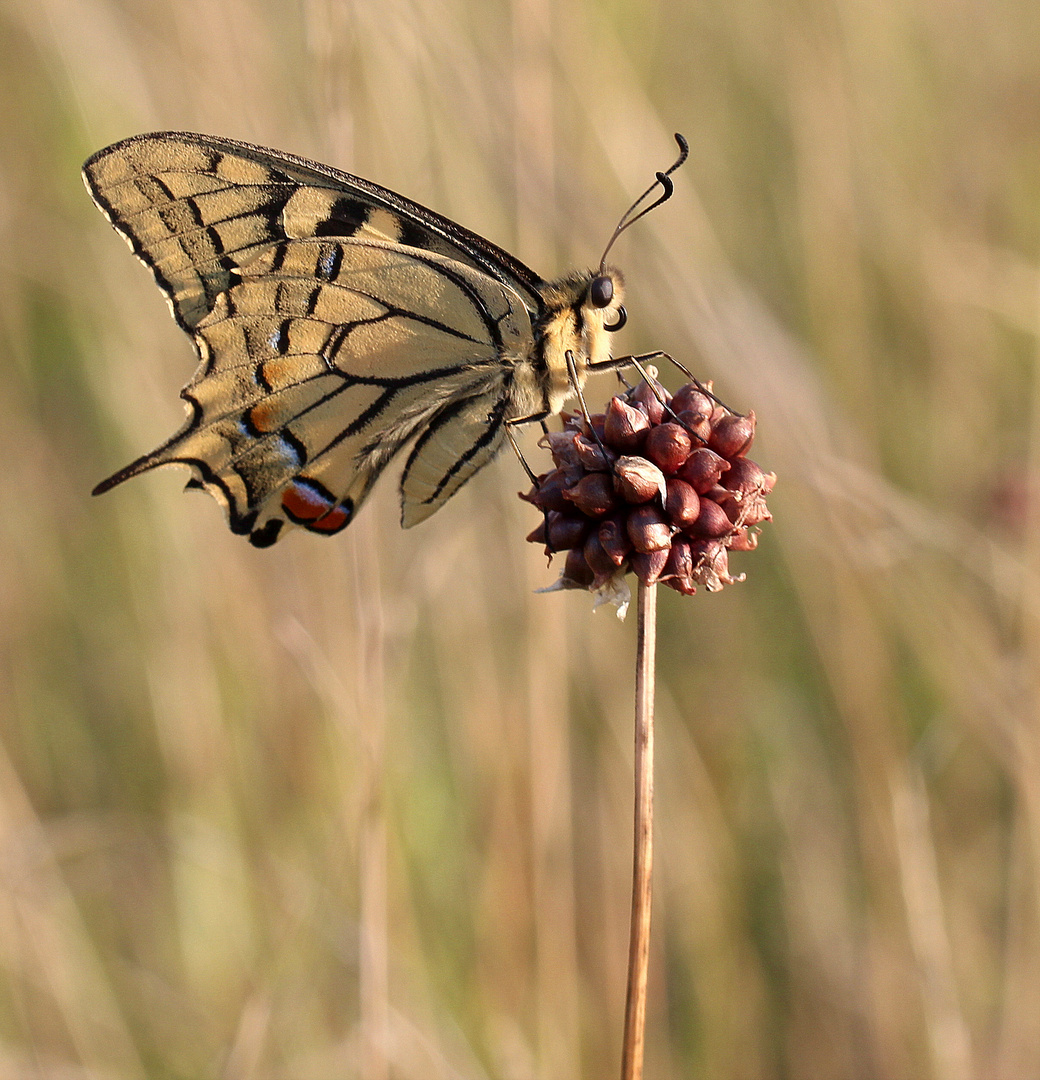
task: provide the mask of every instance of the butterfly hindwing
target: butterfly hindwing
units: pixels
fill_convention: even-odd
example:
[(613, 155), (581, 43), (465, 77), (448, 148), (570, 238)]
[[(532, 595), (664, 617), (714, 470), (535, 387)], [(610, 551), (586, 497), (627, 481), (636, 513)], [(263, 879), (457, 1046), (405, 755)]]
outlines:
[(402, 525), (407, 528), (424, 521), (438, 509), (469, 479), (495, 456), (503, 443), (505, 412), (510, 400), (502, 387), (493, 385), (484, 393), (453, 400), (437, 413), (419, 436), (410, 454), (401, 479)]
[(272, 543), (287, 522), (322, 532), (337, 531), (348, 523), (388, 461), (408, 442), (419, 436), (402, 480), (403, 524), (415, 524), (437, 509), (500, 445), (514, 357), (529, 349), (532, 331), (527, 307), (515, 291), (472, 267), (430, 252), (380, 240), (295, 239), (276, 244), (230, 275), (228, 285), (193, 332), (203, 363), (182, 394), (192, 407), (186, 426), (169, 442), (113, 477), (103, 488), (150, 468), (176, 462), (193, 467), (194, 481), (226, 504), (234, 531), (249, 533), (254, 544)]

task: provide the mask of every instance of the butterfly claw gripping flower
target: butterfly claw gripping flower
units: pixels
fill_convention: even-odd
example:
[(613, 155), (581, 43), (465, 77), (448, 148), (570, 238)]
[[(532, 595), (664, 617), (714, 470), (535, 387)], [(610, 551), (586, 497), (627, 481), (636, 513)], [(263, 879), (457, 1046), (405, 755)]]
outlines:
[(757, 545), (757, 524), (772, 519), (765, 500), (777, 479), (746, 456), (755, 435), (755, 414), (737, 415), (722, 407), (694, 381), (670, 396), (659, 384), (645, 381), (610, 400), (605, 413), (590, 416), (592, 431), (580, 415), (566, 415), (563, 431), (548, 434), (541, 442), (551, 453), (555, 468), (539, 477), (531, 491), (521, 496), (543, 512), (544, 520), (526, 539), (544, 545), (549, 558), (566, 551), (565, 565), (557, 582), (544, 591), (575, 588), (593, 591), (599, 602), (614, 602), (621, 616), (630, 596), (624, 577), (631, 572), (646, 585), (662, 582), (684, 595), (693, 595), (698, 584), (712, 592), (744, 579), (729, 573), (729, 551), (752, 551)]

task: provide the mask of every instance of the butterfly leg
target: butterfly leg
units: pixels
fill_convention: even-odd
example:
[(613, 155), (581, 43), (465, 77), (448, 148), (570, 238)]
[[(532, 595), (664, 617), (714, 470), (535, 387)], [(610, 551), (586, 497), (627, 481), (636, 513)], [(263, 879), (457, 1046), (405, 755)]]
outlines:
[[(540, 487), (539, 479), (527, 462), (518, 444), (512, 431), (512, 427), (527, 423), (539, 422), (545, 434), (549, 433), (545, 421), (550, 414), (549, 410), (539, 413), (503, 421), (504, 430), (513, 450), (536, 490)], [(547, 548), (551, 548), (549, 540), (549, 509), (542, 507), (543, 524)]]
[[(578, 399), (582, 414), (589, 432), (599, 448), (605, 461), (610, 459), (609, 455), (592, 423), (590, 414), (583, 393), (581, 385), (578, 379), (573, 354), (569, 349), (565, 354), (570, 381)], [(607, 365), (595, 365), (601, 368)]]
[[(704, 394), (727, 411), (738, 416), (744, 415), (728, 406), (690, 372), (688, 368), (669, 354), (659, 349), (649, 353), (620, 357), (588, 365), (589, 373), (608, 370), (619, 370), (625, 367), (634, 367), (648, 383), (660, 399), (653, 382), (644, 366), (652, 360), (667, 360), (683, 374)], [(666, 404), (666, 411), (672, 413)]]
[(623, 356), (601, 361), (588, 363), (587, 370), (591, 373), (596, 373), (601, 371), (618, 370), (633, 366), (642, 371), (641, 365), (660, 359), (669, 361), (691, 380), (695, 377), (679, 362), (666, 352), (660, 350), (656, 350), (648, 353)]
[(503, 421), (504, 431), (517, 457), (532, 483), (538, 487), (538, 478), (527, 462), (518, 444), (512, 431), (512, 427), (531, 422), (541, 421), (544, 429), (544, 420), (548, 413), (542, 413)]
[[(656, 378), (652, 376), (651, 371), (656, 377), (656, 369), (652, 368), (648, 371), (643, 365), (643, 361), (650, 358), (667, 357), (685, 372), (687, 371), (666, 353), (653, 353), (638, 357), (621, 358), (628, 359), (641, 375), (667, 415), (686, 430), (697, 442), (706, 445), (704, 437), (697, 433), (690, 424), (680, 418), (659, 390)], [(695, 378), (690, 376), (691, 380), (699, 389), (713, 400), (718, 400)]]

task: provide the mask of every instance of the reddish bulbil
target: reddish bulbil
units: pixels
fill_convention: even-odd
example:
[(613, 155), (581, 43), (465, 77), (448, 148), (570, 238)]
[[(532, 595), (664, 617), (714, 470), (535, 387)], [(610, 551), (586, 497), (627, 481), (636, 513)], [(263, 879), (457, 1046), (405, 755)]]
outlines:
[(632, 571), (645, 585), (660, 581), (684, 595), (692, 595), (700, 584), (712, 592), (743, 578), (729, 575), (728, 550), (751, 551), (758, 545), (756, 523), (771, 519), (765, 499), (777, 479), (746, 457), (755, 433), (755, 416), (734, 414), (711, 397), (711, 386), (690, 382), (670, 397), (661, 385), (645, 382), (611, 399), (604, 414), (593, 414), (590, 427), (578, 414), (564, 414), (564, 431), (546, 435), (541, 444), (550, 450), (556, 468), (538, 479), (535, 487), (523, 497), (545, 512), (545, 519), (527, 539), (544, 545), (548, 556), (567, 550), (566, 566), (555, 588), (583, 588), (617, 596), (624, 574)]
[(614, 470), (614, 488), (625, 502), (633, 504), (642, 504), (660, 495), (666, 484), (664, 473), (654, 464), (642, 456), (625, 456), (617, 460)]
[(700, 513), (701, 501), (697, 493), (691, 485), (678, 478), (673, 478), (666, 481), (666, 489), (665, 510), (669, 519), (681, 528), (687, 528), (696, 521)]
[(680, 423), (668, 421), (652, 427), (645, 438), (643, 451), (644, 455), (666, 473), (673, 474), (686, 462), (693, 448), (693, 437)]
[(609, 403), (605, 419), (603, 437), (605, 442), (622, 453), (628, 453), (638, 449), (641, 445), (651, 422), (645, 413), (631, 405), (620, 396), (615, 396)]
[(564, 497), (571, 502), (578, 511), (590, 517), (600, 517), (611, 511), (616, 504), (611, 476), (603, 472), (586, 473), (573, 487), (564, 491)]
[(665, 410), (671, 403), (671, 397), (661, 384), (655, 380), (652, 385), (643, 379), (628, 395), (631, 404), (645, 412), (652, 426), (657, 425), (667, 418)]
[(722, 474), (731, 468), (731, 463), (711, 450), (701, 447), (692, 452), (676, 475), (691, 485), (698, 494), (705, 494), (718, 484)]
[(722, 414), (717, 421), (713, 420), (712, 431), (708, 441), (709, 448), (731, 461), (745, 454), (753, 440), (755, 428), (755, 413), (751, 412), (746, 416), (731, 414)]

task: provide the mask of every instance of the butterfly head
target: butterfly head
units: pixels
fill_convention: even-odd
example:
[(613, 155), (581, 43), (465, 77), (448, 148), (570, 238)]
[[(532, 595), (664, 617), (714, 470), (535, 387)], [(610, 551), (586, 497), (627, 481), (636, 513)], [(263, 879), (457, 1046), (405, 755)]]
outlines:
[(542, 344), (543, 355), (550, 370), (565, 365), (566, 351), (571, 351), (582, 370), (586, 362), (597, 363), (609, 358), (611, 354), (610, 335), (625, 325), (627, 318), (624, 306), (624, 280), (619, 270), (609, 266), (601, 266), (595, 269), (574, 272), (543, 287), (544, 314), (536, 335)]
[(612, 321), (603, 320), (603, 329), (609, 332), (615, 332), (621, 329), (627, 321), (626, 308), (619, 302), (623, 289), (619, 272), (611, 268), (601, 266), (600, 270), (590, 282), (587, 292), (587, 306), (594, 310), (598, 310), (605, 316), (610, 309), (616, 311), (616, 318)]
[(574, 308), (578, 314), (577, 325), (584, 331), (585, 345), (584, 354), (594, 363), (610, 357), (611, 350), (609, 335), (620, 330), (627, 323), (627, 313), (623, 303), (624, 295), (624, 280), (621, 273), (617, 268), (601, 264), (596, 270), (589, 272), (573, 283), (577, 294), (573, 299)]

